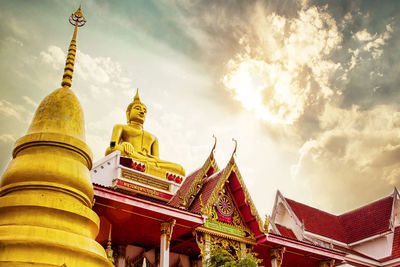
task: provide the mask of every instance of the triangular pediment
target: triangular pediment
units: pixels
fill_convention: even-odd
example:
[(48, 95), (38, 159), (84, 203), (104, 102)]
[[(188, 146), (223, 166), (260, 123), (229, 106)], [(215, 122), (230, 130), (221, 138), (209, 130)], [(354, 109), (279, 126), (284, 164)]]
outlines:
[(230, 234), (242, 237), (250, 238), (255, 240), (254, 234), (246, 224), (244, 221), (235, 201), (228, 187), (224, 186), (219, 192), (217, 199), (214, 203), (211, 204), (210, 213), (206, 221), (205, 226), (209, 228), (224, 232)]
[(232, 157), (227, 166), (219, 172), (208, 178), (199, 196), (196, 204), (200, 202), (201, 212), (203, 215), (207, 216), (206, 227), (213, 227), (222, 229), (229, 233), (240, 235), (244, 237), (253, 239), (254, 241), (264, 236), (263, 224), (246, 187), (233, 157)]

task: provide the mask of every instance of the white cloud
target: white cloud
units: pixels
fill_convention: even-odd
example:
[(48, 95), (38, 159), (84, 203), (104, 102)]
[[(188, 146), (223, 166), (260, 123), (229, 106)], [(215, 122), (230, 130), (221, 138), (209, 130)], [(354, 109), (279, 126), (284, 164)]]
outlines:
[(376, 32), (373, 36), (365, 29), (356, 33), (354, 37), (365, 44), (361, 45), (363, 46), (363, 50), (371, 53), (373, 58), (376, 59), (381, 56), (383, 52), (383, 48), (382, 48), (385, 44), (387, 40), (391, 38), (391, 33), (394, 31), (393, 30), (390, 24), (386, 25), (386, 29), (383, 33), (378, 35)]
[(108, 83), (117, 78), (120, 77), (121, 72), (121, 68), (119, 63), (114, 62), (108, 57), (93, 57), (85, 53), (78, 50), (77, 57), (78, 64), (76, 64), (76, 71), (77, 75), (81, 76), (84, 80), (88, 80), (88, 81), (100, 84)]
[(9, 134), (3, 134), (1, 135), (0, 136), (0, 142), (5, 143), (13, 143), (17, 140), (16, 139), (13, 135)]
[(23, 98), (27, 104), (31, 105), (32, 107), (36, 108), (38, 107), (38, 103), (37, 103), (29, 97), (27, 96), (23, 96)]
[(54, 69), (58, 70), (62, 69), (64, 62), (65, 64), (66, 57), (64, 53), (61, 48), (57, 46), (52, 45), (47, 48), (47, 51), (44, 51), (40, 52), (41, 57), (44, 62), (50, 64)]
[[(349, 206), (350, 201), (353, 207), (380, 197), (385, 190), (389, 190), (400, 182), (400, 167), (398, 160), (400, 153), (400, 112), (392, 106), (386, 105), (377, 106), (369, 110), (363, 110), (357, 106), (353, 106), (349, 111), (332, 105), (327, 105), (324, 112), (319, 118), (321, 130), (314, 139), (306, 142), (300, 150), (298, 163), (292, 167), (294, 171), (295, 179), (305, 181), (311, 186), (315, 196), (321, 200), (320, 207), (324, 206), (339, 212), (343, 206)], [(335, 207), (328, 207), (334, 198), (336, 203)], [(337, 198), (340, 191), (346, 198)], [(329, 194), (324, 192), (329, 189)]]
[[(339, 65), (326, 58), (333, 50), (339, 46), (342, 38), (337, 28), (335, 21), (324, 8), (311, 7), (300, 10), (296, 18), (290, 19), (274, 14), (267, 14), (263, 6), (258, 4), (251, 19), (248, 34), (239, 39), (242, 49), (227, 65), (227, 72), (223, 78), (223, 83), (236, 99), (240, 101), (244, 107), (254, 112), (257, 117), (272, 123), (290, 124), (296, 121), (303, 113), (311, 98), (318, 101), (330, 97), (333, 93), (329, 83), (330, 75), (339, 68)], [(311, 85), (313, 80), (318, 84), (318, 91), (312, 90)]]
[(7, 117), (11, 117), (21, 122), (26, 122), (26, 116), (27, 111), (23, 106), (11, 103), (6, 100), (0, 100), (0, 114), (1, 114)]
[(376, 33), (373, 37), (365, 28), (364, 30), (360, 31), (355, 34), (355, 38), (356, 38), (360, 41), (369, 41), (373, 39), (374, 37), (375, 39)]

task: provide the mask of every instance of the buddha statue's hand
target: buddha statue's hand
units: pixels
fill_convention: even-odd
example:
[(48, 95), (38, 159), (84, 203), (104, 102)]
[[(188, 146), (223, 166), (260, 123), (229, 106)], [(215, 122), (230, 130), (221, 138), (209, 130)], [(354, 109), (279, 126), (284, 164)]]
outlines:
[(132, 155), (134, 152), (134, 148), (132, 144), (127, 142), (124, 142), (120, 145), (122, 145), (124, 152), (128, 155)]

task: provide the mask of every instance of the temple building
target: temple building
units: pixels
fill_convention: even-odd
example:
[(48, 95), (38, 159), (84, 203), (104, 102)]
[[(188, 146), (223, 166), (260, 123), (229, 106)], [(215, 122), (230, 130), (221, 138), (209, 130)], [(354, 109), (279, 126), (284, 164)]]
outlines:
[(134, 266), (187, 267), (204, 266), (212, 245), (219, 245), (236, 257), (241, 257), (242, 253), (255, 252), (262, 261), (260, 266), (283, 267), (383, 266), (400, 266), (400, 207), (399, 194), (396, 189), (387, 197), (350, 212), (336, 216), (286, 198), (281, 193), (277, 193), (272, 216), (264, 219), (260, 217), (235, 160), (236, 142), (229, 161), (220, 167), (215, 160), (214, 154), (217, 144), (216, 138), (210, 148), (209, 156), (199, 163), (199, 168), (188, 172), (179, 164), (167, 161), (159, 155), (158, 140), (155, 135), (144, 130), (147, 108), (140, 98), (139, 89), (126, 110), (127, 123), (115, 125), (103, 158), (93, 164), (91, 152), (85, 141), (83, 113), (79, 102), (71, 89), (76, 50), (77, 30), (86, 23), (80, 7), (69, 19), (75, 28), (68, 54), (61, 86), (43, 100), (37, 109), (27, 134), (15, 142), (13, 158), (1, 179), (0, 196), (0, 266), (107, 266), (130, 267)]

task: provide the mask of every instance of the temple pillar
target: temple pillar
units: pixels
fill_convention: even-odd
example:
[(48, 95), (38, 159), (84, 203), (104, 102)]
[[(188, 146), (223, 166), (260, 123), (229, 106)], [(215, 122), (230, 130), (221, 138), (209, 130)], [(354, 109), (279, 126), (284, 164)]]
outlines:
[(247, 248), (245, 243), (241, 242), (240, 243), (240, 249), (241, 255), (243, 255), (247, 253)]
[(285, 247), (280, 247), (282, 248), (274, 248), (270, 250), (271, 263), (271, 267), (281, 267), (283, 259), (283, 255), (285, 251)]
[(125, 245), (121, 245), (119, 246), (118, 247), (118, 257), (116, 263), (116, 267), (125, 267), (126, 261), (125, 257), (126, 255), (126, 247)]
[(173, 228), (175, 224), (175, 220), (163, 222), (160, 225), (160, 235), (161, 233), (160, 240), (160, 267), (169, 267), (169, 247), (170, 241), (172, 234)]
[(211, 241), (211, 236), (209, 234), (205, 233), (204, 234), (204, 238), (203, 243), (204, 241), (203, 254), (204, 254), (202, 260), (203, 266), (206, 266), (205, 263), (210, 257)]
[(319, 266), (320, 267), (333, 267), (335, 262), (335, 260), (331, 259), (333, 260), (328, 260), (320, 261)]

